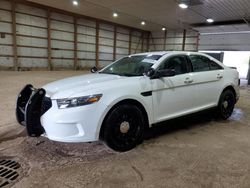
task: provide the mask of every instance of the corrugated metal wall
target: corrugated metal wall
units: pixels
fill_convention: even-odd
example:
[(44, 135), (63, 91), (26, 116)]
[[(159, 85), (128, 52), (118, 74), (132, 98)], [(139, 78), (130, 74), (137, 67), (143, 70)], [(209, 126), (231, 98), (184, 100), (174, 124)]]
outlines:
[(214, 33), (216, 34), (200, 35), (199, 46), (199, 50), (209, 50), (228, 51), (250, 51), (250, 33), (232, 33), (218, 34)]
[(19, 70), (31, 70), (35, 69), (44, 70), (75, 69), (74, 70), (89, 68), (94, 66), (103, 67), (115, 60), (129, 54), (159, 50), (182, 50), (184, 45), (184, 50), (196, 51), (197, 33), (187, 31), (184, 38), (183, 33), (175, 31), (161, 32), (155, 32), (153, 33), (115, 24), (85, 17), (80, 15), (75, 15), (47, 7), (43, 7), (23, 2), (12, 3), (8, 0), (0, 0), (0, 69)]
[(198, 46), (198, 32), (190, 30), (185, 30), (181, 31), (179, 30), (173, 31), (169, 30), (171, 31), (164, 31), (154, 32), (152, 33), (152, 37), (150, 40), (150, 50), (153, 51), (166, 50), (173, 51), (178, 51), (182, 50), (189, 51), (197, 51)]
[(145, 51), (147, 49), (141, 47), (147, 45), (142, 38), (148, 35), (149, 32), (118, 25), (93, 19), (88, 19), (83, 16), (77, 15), (73, 16), (72, 14), (65, 12), (61, 13), (54, 9), (35, 7), (25, 3), (16, 2), (13, 6), (9, 0), (2, 0), (0, 3), (0, 69), (16, 69), (20, 70), (33, 69), (50, 69), (54, 70), (63, 69), (82, 69), (94, 66), (102, 67), (123, 56), (132, 53)]

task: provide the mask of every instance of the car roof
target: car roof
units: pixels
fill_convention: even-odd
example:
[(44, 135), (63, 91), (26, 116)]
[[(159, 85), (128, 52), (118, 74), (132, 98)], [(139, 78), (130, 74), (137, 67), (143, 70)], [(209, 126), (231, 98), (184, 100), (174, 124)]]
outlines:
[(142, 55), (160, 55), (162, 56), (168, 54), (168, 55), (175, 54), (184, 54), (182, 53), (187, 54), (204, 54), (199, 52), (182, 51), (154, 51), (152, 52), (147, 52), (143, 53), (131, 54), (131, 56)]

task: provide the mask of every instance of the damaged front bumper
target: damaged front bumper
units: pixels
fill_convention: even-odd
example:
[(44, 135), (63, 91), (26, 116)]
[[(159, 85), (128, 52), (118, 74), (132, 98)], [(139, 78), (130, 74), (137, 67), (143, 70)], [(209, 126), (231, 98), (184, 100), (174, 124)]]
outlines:
[(46, 97), (46, 91), (42, 88), (37, 89), (33, 87), (33, 86), (29, 84), (24, 87), (21, 91), (17, 98), (16, 107), (16, 118), (19, 123), (20, 124), (26, 127), (28, 135), (32, 137), (38, 137), (45, 132), (43, 127), (42, 127), (40, 119), (42, 115), (52, 107), (52, 103), (50, 98)]

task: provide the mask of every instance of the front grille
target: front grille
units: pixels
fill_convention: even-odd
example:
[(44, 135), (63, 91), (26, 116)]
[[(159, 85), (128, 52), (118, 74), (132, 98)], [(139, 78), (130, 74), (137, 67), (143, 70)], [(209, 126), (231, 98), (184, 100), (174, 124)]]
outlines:
[(50, 98), (48, 97), (44, 97), (42, 101), (41, 110), (41, 115), (42, 115), (49, 110), (52, 106), (52, 102)]

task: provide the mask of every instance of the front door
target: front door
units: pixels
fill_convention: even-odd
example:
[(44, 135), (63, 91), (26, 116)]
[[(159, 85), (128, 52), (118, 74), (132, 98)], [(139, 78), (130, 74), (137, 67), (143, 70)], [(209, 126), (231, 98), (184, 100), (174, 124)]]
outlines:
[(159, 67), (155, 70), (174, 69), (175, 71), (175, 76), (152, 79), (152, 83), (153, 93), (152, 91), (153, 98), (154, 114), (154, 118), (155, 122), (159, 122), (186, 114), (190, 113), (195, 108), (193, 104), (195, 100), (194, 93), (195, 91), (192, 85), (193, 80), (191, 71), (188, 65), (188, 59), (186, 55), (175, 55), (169, 57), (159, 65)]

